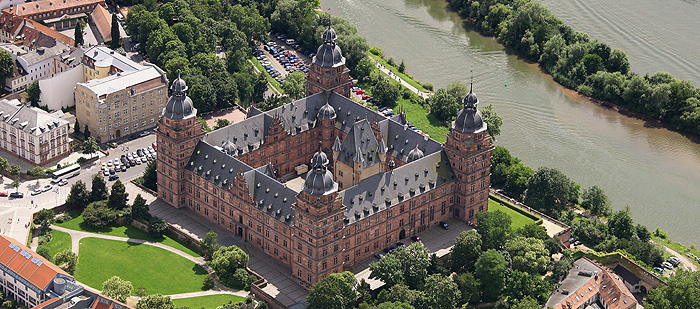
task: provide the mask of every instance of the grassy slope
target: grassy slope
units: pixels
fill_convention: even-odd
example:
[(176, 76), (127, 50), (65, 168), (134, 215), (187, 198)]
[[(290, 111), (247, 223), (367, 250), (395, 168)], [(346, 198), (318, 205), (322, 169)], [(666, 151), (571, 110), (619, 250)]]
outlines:
[(77, 280), (97, 289), (102, 289), (102, 283), (111, 277), (116, 275), (132, 283), (134, 290), (139, 287), (145, 287), (148, 294), (160, 293), (165, 295), (200, 291), (205, 277), (207, 273), (202, 267), (184, 258), (163, 249), (146, 245), (138, 245), (126, 242), (92, 238), (85, 238), (81, 240), (78, 266), (74, 275)]
[(400, 73), (397, 67), (392, 66), (387, 63), (387, 61), (378, 56), (368, 52), (367, 55), (375, 61), (379, 62), (391, 71), (398, 75), (402, 79), (420, 91), (427, 92), (429, 91), (423, 87), (419, 82), (415, 80), (411, 77), (403, 73)]
[[(680, 254), (692, 253), (696, 256), (700, 257), (700, 251), (697, 250), (690, 247), (685, 246), (679, 243), (666, 239), (662, 239), (656, 236), (654, 236), (652, 240), (657, 243), (661, 245), (665, 246), (673, 250), (674, 250)], [(700, 263), (696, 260), (690, 257), (686, 256), (691, 262), (700, 267)], [(667, 259), (671, 255), (665, 256)]]
[[(71, 237), (69, 233), (54, 230), (51, 231), (52, 237), (51, 241), (47, 244), (38, 247), (43, 247), (47, 248), (52, 258), (53, 257), (57, 253), (63, 251), (67, 249), (70, 250), (71, 248)], [(51, 258), (51, 262), (53, 259)]]
[(491, 211), (499, 210), (507, 214), (511, 217), (512, 221), (511, 228), (515, 230), (529, 223), (535, 222), (533, 220), (522, 214), (505, 206), (504, 206), (497, 202), (489, 198), (488, 210)]
[(231, 303), (236, 305), (240, 300), (245, 302), (245, 298), (239, 296), (233, 295), (229, 295), (221, 294), (219, 295), (213, 295), (197, 297), (178, 299), (174, 299), (175, 308), (178, 308), (186, 306), (190, 308), (197, 308), (214, 309), (220, 306)]
[(165, 236), (162, 238), (156, 238), (151, 235), (132, 226), (125, 226), (111, 227), (100, 229), (92, 227), (84, 223), (82, 215), (78, 216), (69, 221), (62, 223), (56, 223), (55, 225), (69, 229), (114, 236), (138, 239), (161, 243), (168, 246), (175, 248), (193, 256), (198, 257), (201, 255), (187, 247), (182, 243), (175, 239)]
[(266, 77), (268, 81), (272, 86), (276, 90), (281, 93), (284, 93), (278, 81), (276, 80), (268, 73), (267, 72), (259, 61), (259, 60), (253, 57), (252, 56), (251, 60), (256, 68), (263, 74), (265, 74)]

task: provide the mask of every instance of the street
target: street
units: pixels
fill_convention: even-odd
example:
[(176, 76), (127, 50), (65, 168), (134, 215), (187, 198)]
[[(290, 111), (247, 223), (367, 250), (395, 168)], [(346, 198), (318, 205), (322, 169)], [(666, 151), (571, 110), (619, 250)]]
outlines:
[[(18, 199), (0, 196), (0, 233), (9, 236), (23, 243), (27, 240), (32, 214), (42, 209), (49, 209), (64, 203), (72, 185), (79, 180), (84, 182), (88, 190), (90, 190), (93, 175), (97, 174), (101, 167), (101, 163), (110, 160), (119, 159), (122, 154), (127, 154), (122, 149), (129, 148), (129, 152), (133, 152), (140, 148), (148, 147), (156, 140), (155, 133), (121, 144), (115, 149), (109, 149), (109, 155), (91, 164), (82, 167), (78, 176), (67, 179), (68, 184), (64, 186), (54, 185), (51, 190), (34, 196), (30, 194), (32, 190), (43, 187), (51, 182), (51, 178), (26, 181), (21, 184), (17, 191), (24, 193), (24, 198)], [(131, 180), (142, 175), (147, 164), (145, 163), (127, 169), (127, 171), (116, 173), (125, 185)], [(0, 192), (15, 192), (15, 188), (11, 186), (13, 179), (4, 176), (0, 184)], [(114, 183), (105, 178), (108, 188)], [(130, 200), (134, 198), (137, 194), (130, 194)]]

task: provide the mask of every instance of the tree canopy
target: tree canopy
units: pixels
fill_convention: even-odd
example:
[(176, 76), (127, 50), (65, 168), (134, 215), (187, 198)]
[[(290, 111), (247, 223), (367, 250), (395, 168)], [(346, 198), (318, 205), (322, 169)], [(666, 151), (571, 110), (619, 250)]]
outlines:
[(164, 296), (160, 294), (152, 294), (154, 295), (149, 295), (140, 299), (136, 304), (136, 308), (141, 309), (174, 309), (175, 307), (173, 302), (169, 296)]
[(482, 250), (482, 242), (481, 235), (474, 230), (469, 230), (461, 233), (455, 240), (454, 246), (452, 248), (450, 254), (450, 261), (453, 271), (460, 272), (463, 270), (473, 270), (475, 261), (480, 257)]
[(391, 286), (402, 283), (414, 288), (422, 284), (427, 275), (427, 270), (430, 265), (430, 259), (427, 248), (423, 247), (422, 242), (415, 242), (404, 248), (400, 248), (391, 253), (387, 254), (385, 257), (374, 263), (370, 264), (370, 278), (379, 279), (389, 286)]
[(130, 281), (126, 281), (117, 276), (113, 276), (102, 284), (102, 292), (105, 296), (113, 298), (122, 303), (126, 303), (126, 300), (130, 295), (133, 289), (133, 287)]
[(287, 75), (285, 80), (281, 85), (284, 92), (290, 96), (293, 100), (297, 100), (302, 98), (305, 96), (306, 86), (305, 74), (299, 71), (295, 71)]
[(558, 170), (553, 168), (541, 167), (528, 179), (527, 188), (525, 192), (524, 203), (529, 206), (543, 212), (556, 218), (559, 217), (558, 211), (562, 211), (570, 198), (571, 190), (570, 181), (568, 177)]
[(90, 197), (90, 201), (93, 202), (105, 200), (109, 197), (104, 179), (101, 175), (97, 174), (92, 177), (92, 187)]
[(129, 194), (125, 192), (125, 187), (120, 180), (117, 179), (112, 186), (111, 189), (107, 204), (108, 207), (115, 210), (120, 210), (124, 209), (127, 205), (128, 197)]
[(332, 273), (321, 280), (313, 286), (307, 298), (308, 308), (313, 309), (349, 309), (354, 307), (357, 296), (355, 289), (357, 282), (353, 273), (346, 271), (342, 273)]
[(477, 214), (477, 218), (479, 233), (483, 242), (483, 249), (499, 249), (506, 241), (507, 237), (510, 232), (512, 219), (505, 213), (499, 210), (491, 211)]
[(77, 180), (72, 186), (69, 194), (66, 200), (65, 204), (68, 209), (78, 209), (86, 206), (90, 201), (90, 192), (86, 188), (85, 184), (81, 180)]
[(477, 261), (474, 276), (480, 281), (482, 288), (482, 293), (484, 300), (491, 301), (495, 300), (501, 292), (505, 285), (505, 275), (508, 268), (508, 263), (504, 257), (497, 251), (493, 249), (489, 249), (481, 255)]

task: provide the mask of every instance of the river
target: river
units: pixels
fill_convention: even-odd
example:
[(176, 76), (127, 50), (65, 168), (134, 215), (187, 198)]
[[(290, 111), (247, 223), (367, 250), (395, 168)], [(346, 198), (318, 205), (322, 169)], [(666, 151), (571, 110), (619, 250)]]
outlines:
[[(408, 72), (421, 81), (433, 83), (438, 88), (456, 80), (468, 82), (473, 70), (474, 90), (483, 106), (492, 104), (505, 121), (496, 144), (504, 146), (533, 168), (544, 166), (557, 168), (586, 188), (596, 184), (605, 190), (615, 210), (629, 206), (635, 222), (648, 226), (652, 231), (657, 226), (669, 232), (672, 239), (687, 243), (700, 244), (695, 236), (700, 235), (697, 221), (700, 216), (700, 145), (677, 133), (648, 124), (644, 121), (624, 116), (612, 110), (601, 107), (563, 88), (537, 66), (509, 53), (495, 40), (467, 30), (458, 15), (446, 11), (444, 2), (433, 0), (322, 0), (322, 8), (350, 20), (369, 41), (370, 46), (379, 46), (388, 56), (405, 61)], [(664, 70), (669, 63), (668, 71), (680, 77), (693, 77), (700, 62), (696, 58), (700, 47), (686, 52), (693, 57), (676, 59), (690, 45), (681, 45), (671, 51), (657, 54), (657, 50), (672, 50), (664, 46), (656, 46), (654, 42), (646, 41), (635, 47), (648, 50), (628, 50), (633, 69)], [(645, 37), (664, 37), (660, 34), (651, 35), (653, 24), (635, 23), (635, 27), (627, 27), (625, 19), (614, 24), (610, 40), (622, 35), (617, 28), (624, 28), (635, 35), (625, 43), (610, 45), (626, 50)], [(609, 10), (598, 12), (599, 7), (586, 4), (588, 15), (601, 20), (614, 20), (616, 15)], [(700, 27), (685, 27), (685, 22), (698, 24), (698, 20), (668, 18), (670, 22), (678, 21), (678, 27), (690, 35)], [(558, 5), (562, 12), (576, 11), (574, 5), (547, 0), (547, 5)], [(665, 10), (669, 1), (651, 0), (638, 0), (634, 3), (656, 3)], [(700, 16), (698, 3), (689, 2), (692, 16)], [(571, 25), (578, 30), (578, 23), (588, 21), (585, 16), (576, 16)], [(585, 31), (605, 31), (605, 27), (591, 28)], [(685, 40), (683, 44), (700, 44), (700, 40), (690, 43)], [(587, 3), (583, 0), (574, 0), (574, 4)], [(649, 7), (641, 4), (639, 10)]]

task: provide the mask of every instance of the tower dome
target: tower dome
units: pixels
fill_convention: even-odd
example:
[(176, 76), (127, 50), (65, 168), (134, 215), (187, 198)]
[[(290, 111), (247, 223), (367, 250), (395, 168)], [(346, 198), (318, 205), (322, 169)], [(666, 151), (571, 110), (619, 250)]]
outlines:
[(337, 39), (337, 35), (335, 30), (333, 28), (329, 27), (324, 32), (322, 36), (323, 41), (326, 42), (333, 42)]
[(408, 153), (407, 160), (407, 162), (411, 162), (422, 158), (424, 157), (424, 153), (418, 147), (418, 145), (416, 145), (416, 147)]
[(186, 94), (187, 86), (185, 82), (178, 73), (178, 78), (173, 81), (170, 88), (172, 93), (171, 97), (169, 98), (164, 111), (163, 116), (172, 119), (184, 119), (196, 115), (196, 110), (193, 106), (192, 101)]
[(463, 109), (458, 114), (456, 119), (453, 123), (452, 129), (462, 133), (474, 133), (486, 130), (486, 123), (483, 122), (482, 115), (477, 109), (478, 99), (470, 87), (470, 92), (463, 98)]
[(336, 67), (345, 64), (345, 57), (343, 57), (340, 47), (336, 45), (335, 40), (337, 39), (337, 35), (334, 29), (329, 26), (323, 33), (322, 38), (324, 42), (318, 49), (316, 54), (313, 59), (313, 63), (322, 67)]
[(326, 103), (325, 105), (321, 107), (318, 113), (318, 118), (324, 120), (334, 119), (336, 118), (336, 114), (335, 110), (330, 104)]
[(337, 183), (333, 179), (332, 173), (327, 169), (328, 159), (325, 153), (320, 149), (311, 159), (312, 169), (308, 174), (305, 180), (302, 190), (308, 194), (317, 195), (324, 195), (335, 192), (337, 191), (338, 187)]

